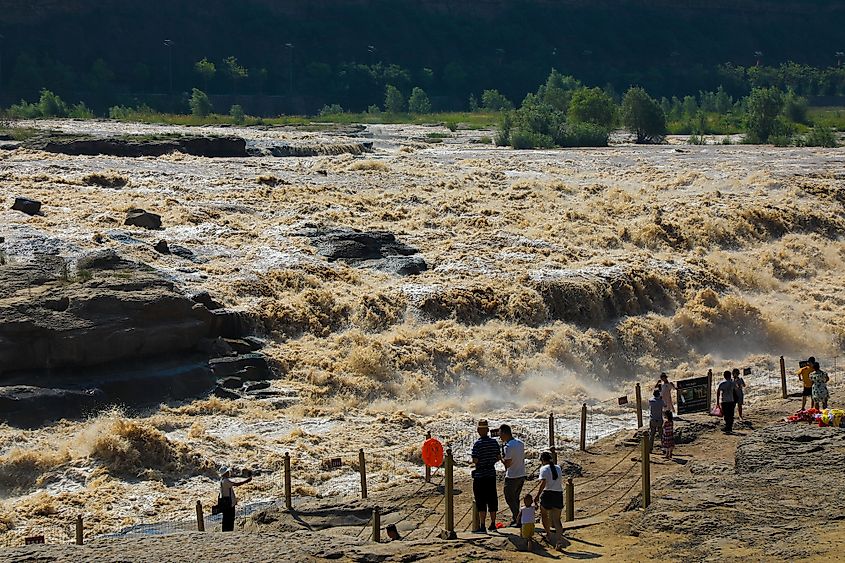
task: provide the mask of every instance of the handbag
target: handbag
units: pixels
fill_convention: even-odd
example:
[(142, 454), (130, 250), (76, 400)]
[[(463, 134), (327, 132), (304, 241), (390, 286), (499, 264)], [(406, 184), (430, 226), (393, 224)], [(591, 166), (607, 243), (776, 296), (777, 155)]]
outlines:
[(711, 411), (710, 413), (712, 416), (723, 417), (723, 413), (720, 405), (717, 404)]

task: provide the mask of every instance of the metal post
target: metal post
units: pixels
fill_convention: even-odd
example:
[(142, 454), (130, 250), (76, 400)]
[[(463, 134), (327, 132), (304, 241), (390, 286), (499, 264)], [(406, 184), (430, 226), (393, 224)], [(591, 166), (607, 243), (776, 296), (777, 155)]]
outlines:
[(379, 543), (380, 541), (380, 507), (376, 506), (373, 510), (372, 522), (373, 522), (372, 536), (374, 542)]
[(359, 449), (359, 461), (361, 484), (361, 499), (368, 499), (367, 490), (366, 472), (365, 455), (363, 449)]
[[(427, 464), (425, 464), (425, 482), (430, 484), (431, 480), (431, 467)], [(426, 435), (426, 440), (431, 439), (431, 432), (427, 430)]]
[(445, 476), (444, 480), (445, 488), (444, 500), (445, 518), (445, 528), (441, 534), (441, 538), (446, 539), (456, 539), (457, 536), (454, 530), (454, 486), (453, 463), (453, 456), (451, 447), (447, 448), (444, 462), (445, 466)]
[(203, 511), (202, 503), (198, 500), (196, 503), (197, 530), (200, 532), (204, 532), (205, 531)]
[(779, 362), (780, 364), (781, 383), (782, 391), (782, 399), (788, 399), (787, 388), (785, 361), (783, 356), (780, 356)]
[(574, 520), (574, 485), (571, 477), (567, 479), (565, 486), (566, 489), (565, 494), (565, 521), (570, 522)]
[(642, 438), (642, 468), (641, 472), (642, 484), (642, 503), (643, 509), (647, 508), (651, 503), (650, 467), (650, 450), (648, 436)]
[(76, 526), (75, 535), (76, 545), (83, 545), (83, 519), (82, 515), (78, 515), (76, 519)]
[(636, 411), (638, 428), (643, 428), (643, 421), (642, 398), (641, 387), (640, 383), (637, 383), (635, 388), (636, 400)]
[(475, 500), (472, 503), (472, 531), (479, 529), (481, 525), (477, 507)]
[(586, 451), (586, 442), (587, 420), (587, 406), (585, 402), (582, 406), (581, 415), (581, 423), (580, 446), (580, 451)]
[(286, 452), (284, 458), (284, 482), (285, 504), (286, 510), (291, 510), (292, 506), (291, 467), (290, 453)]
[(550, 412), (549, 419), (549, 444), (550, 448), (554, 448), (555, 444), (555, 427), (554, 414)]

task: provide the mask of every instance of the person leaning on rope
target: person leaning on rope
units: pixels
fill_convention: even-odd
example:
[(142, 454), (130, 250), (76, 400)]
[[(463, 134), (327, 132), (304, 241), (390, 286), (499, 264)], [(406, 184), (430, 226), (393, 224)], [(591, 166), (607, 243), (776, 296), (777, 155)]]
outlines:
[(220, 490), (218, 500), (218, 506), (222, 514), (222, 532), (234, 531), (235, 512), (237, 501), (234, 488), (251, 482), (252, 477), (248, 476), (244, 481), (236, 482), (231, 479), (231, 468), (226, 467), (221, 470), (220, 477)]

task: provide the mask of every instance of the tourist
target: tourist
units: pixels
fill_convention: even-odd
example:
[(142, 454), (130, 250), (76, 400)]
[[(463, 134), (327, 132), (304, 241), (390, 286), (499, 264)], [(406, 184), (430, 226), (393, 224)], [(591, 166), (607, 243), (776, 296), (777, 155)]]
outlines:
[(820, 364), (814, 361), (812, 365), (814, 371), (810, 375), (812, 382), (812, 397), (813, 407), (820, 410), (828, 408), (829, 392), (827, 385), (829, 378), (828, 374), (820, 369)]
[(665, 416), (665, 420), (663, 424), (662, 441), (662, 445), (664, 453), (664, 457), (667, 459), (672, 459), (672, 453), (675, 444), (674, 439), (674, 434), (673, 413), (670, 411), (665, 411), (664, 416)]
[(745, 380), (741, 377), (740, 370), (735, 367), (732, 371), (732, 376), (735, 389), (735, 395), (738, 418), (743, 421), (743, 413), (744, 393), (746, 386)]
[(717, 403), (720, 404), (725, 423), (724, 432), (728, 434), (733, 433), (733, 425), (736, 405), (735, 390), (735, 386), (732, 377), (732, 373), (729, 369), (723, 372), (724, 381), (719, 384), (717, 391)]
[(397, 541), (402, 539), (395, 524), (391, 524), (386, 527), (386, 532), (388, 537), (390, 541)]
[[(546, 534), (546, 539), (552, 546), (558, 546), (563, 538), (563, 530), (561, 518), (561, 514), (563, 507), (563, 478), (562, 469), (553, 462), (553, 458), (550, 452), (543, 452), (540, 458), (542, 465), (539, 474), (540, 483), (538, 490), (539, 505), (541, 509), (541, 518)], [(552, 524), (556, 532), (553, 540), (551, 529)]]
[(521, 529), (521, 537), (527, 540), (527, 551), (533, 551), (534, 547), (535, 519), (536, 521), (534, 502), (531, 494), (526, 494), (523, 499), (524, 505), (520, 510), (518, 516)]
[(505, 501), (511, 511), (510, 527), (519, 527), (519, 519), (521, 493), (526, 479), (526, 473), (524, 459), (525, 446), (523, 442), (513, 437), (511, 427), (503, 423), (500, 427), (500, 439), (503, 444), (503, 463), (506, 469), (504, 484), (504, 495)]
[(238, 482), (231, 479), (232, 468), (224, 468), (220, 475), (220, 490), (218, 500), (218, 505), (219, 509), (222, 514), (222, 531), (225, 532), (234, 530), (235, 513), (237, 500), (234, 488), (251, 482), (252, 477), (248, 476), (245, 480)]
[(660, 374), (660, 380), (658, 384), (660, 390), (661, 398), (664, 403), (663, 409), (666, 411), (670, 411), (674, 413), (674, 404), (672, 398), (672, 390), (676, 391), (676, 387), (674, 383), (669, 382), (668, 376), (665, 372)]
[(655, 436), (659, 434), (662, 430), (663, 422), (664, 403), (661, 397), (661, 389), (655, 388), (653, 392), (653, 397), (649, 399), (650, 422), (649, 423), (649, 447), (653, 450), (655, 442)]
[(495, 464), (501, 460), (500, 450), (496, 441), (489, 436), (489, 425), (487, 420), (479, 420), (477, 427), (477, 431), (480, 437), (473, 445), (472, 452), (472, 462), (476, 468), (472, 471), (474, 497), (479, 515), (480, 527), (473, 532), (484, 533), (486, 516), (490, 512), (490, 531), (496, 531), (496, 513), (498, 509), (498, 500)]
[(806, 362), (799, 362), (799, 369), (797, 372), (799, 380), (801, 381), (803, 386), (802, 397), (802, 405), (801, 410), (805, 410), (807, 399), (810, 398), (812, 407), (812, 391), (813, 383), (810, 377), (810, 375), (814, 370), (813, 366), (816, 362), (815, 358), (811, 356)]

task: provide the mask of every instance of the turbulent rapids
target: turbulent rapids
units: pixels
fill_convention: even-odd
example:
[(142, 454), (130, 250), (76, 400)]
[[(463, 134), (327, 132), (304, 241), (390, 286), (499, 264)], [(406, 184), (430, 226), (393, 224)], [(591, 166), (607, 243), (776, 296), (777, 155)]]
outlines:
[[(364, 134), (374, 150), (366, 154), (215, 159), (177, 153), (158, 157), (69, 156), (22, 149), (0, 152), (0, 185), (4, 194), (43, 201), (42, 215), (27, 216), (3, 206), (4, 262), (23, 263), (44, 250), (71, 260), (93, 249), (111, 248), (128, 260), (148, 265), (185, 293), (205, 291), (228, 308), (240, 312), (279, 375), (271, 384), (286, 400), (201, 398), (136, 411), (112, 409), (34, 429), (0, 426), (0, 528), (21, 536), (49, 519), (69, 522), (82, 509), (97, 533), (113, 532), (147, 518), (190, 518), (193, 500), (213, 498), (217, 466), (257, 468), (262, 474), (241, 491), (244, 503), (280, 498), (283, 452), (297, 453), (297, 495), (342, 495), (356, 483), (352, 469), (331, 473), (318, 468), (326, 457), (353, 455), (360, 446), (379, 451), (369, 468), (377, 487), (417, 471), (419, 441), (427, 428), (447, 437), (462, 437), (477, 414), (518, 420), (527, 431), (540, 430), (549, 410), (574, 415), (577, 402), (595, 405), (600, 434), (633, 424), (630, 409), (599, 404), (666, 370), (677, 379), (727, 362), (752, 366), (756, 378), (775, 369), (773, 357), (836, 357), (845, 348), (845, 173), (845, 155), (837, 149), (782, 149), (745, 146), (615, 146), (608, 149), (519, 152), (477, 144), (481, 133), (461, 131), (434, 145), (424, 143), (427, 127), (380, 126), (333, 135), (289, 130), (236, 130), (249, 141), (268, 144), (358, 146)], [(343, 228), (393, 234), (397, 242), (415, 250), (428, 267), (412, 275), (326, 257), (305, 232)], [(112, 134), (170, 132), (174, 129), (103, 123), (40, 123), (40, 127), (89, 129)], [(122, 225), (127, 210), (138, 208), (161, 215), (163, 231), (147, 231)], [(159, 253), (152, 248), (161, 240), (191, 253)]]

